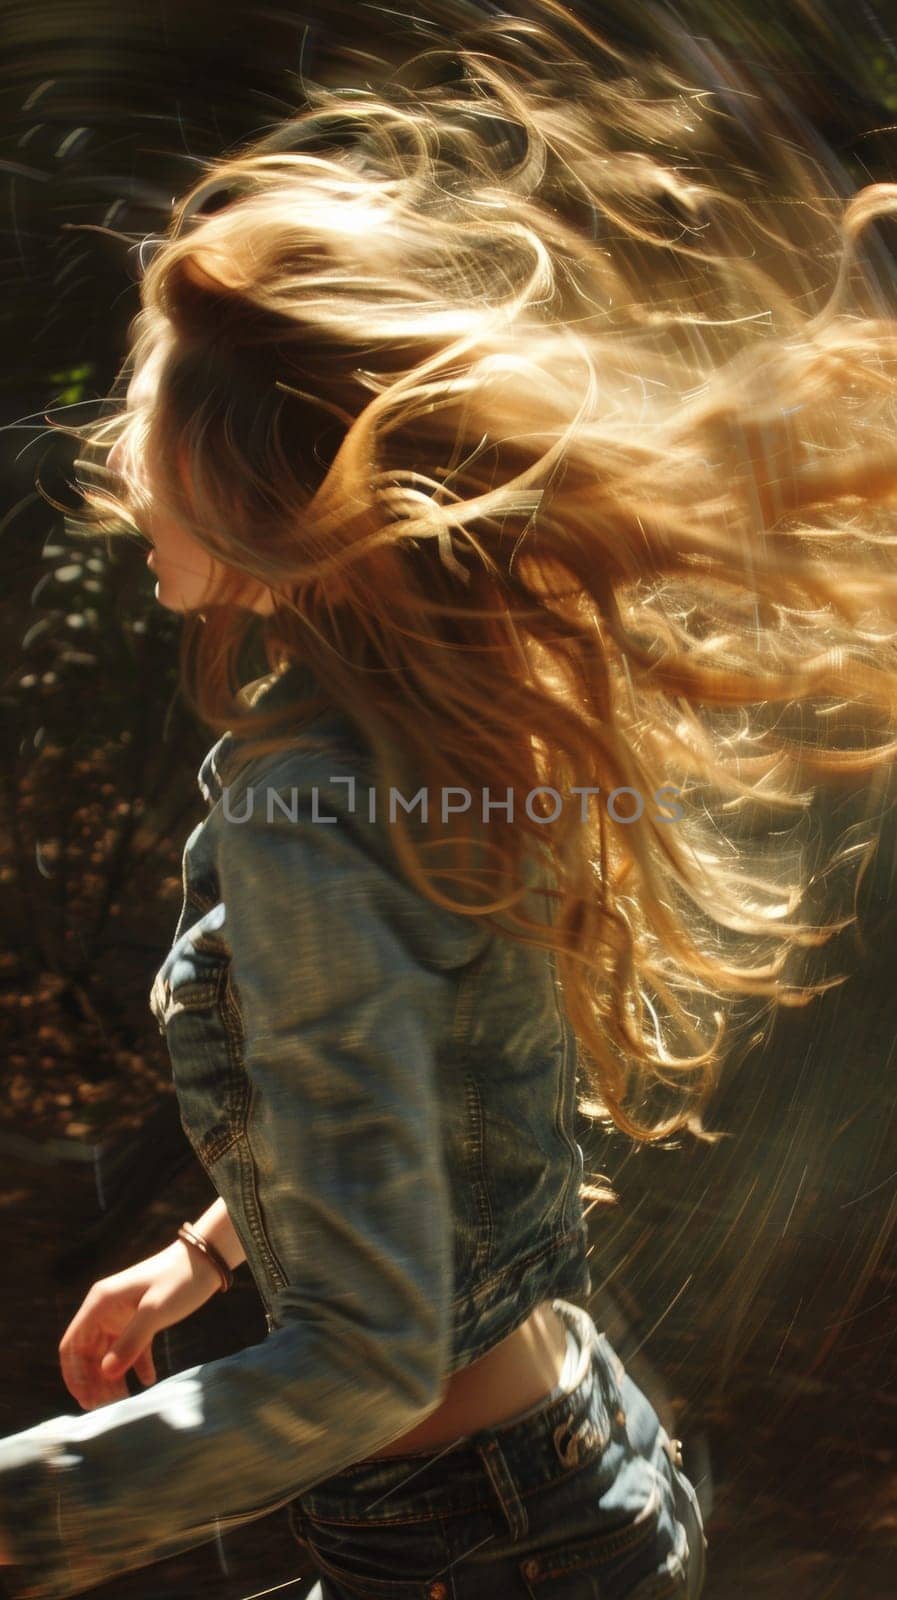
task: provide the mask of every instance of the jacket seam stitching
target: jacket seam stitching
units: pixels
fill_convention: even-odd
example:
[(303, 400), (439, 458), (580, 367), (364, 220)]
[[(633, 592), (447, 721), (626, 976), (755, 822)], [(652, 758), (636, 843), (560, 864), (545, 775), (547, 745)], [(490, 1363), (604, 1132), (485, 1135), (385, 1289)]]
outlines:
[(237, 1142), (240, 1165), (241, 1189), (249, 1232), (254, 1242), (271, 1281), (272, 1293), (285, 1286), (288, 1280), (269, 1238), (262, 1218), (257, 1179), (257, 1165), (252, 1148), (250, 1133), (250, 1124), (257, 1091), (247, 1072), (242, 1042), (245, 1037), (245, 1026), (239, 999), (232, 983), (228, 980), (225, 991), (235, 1031), (228, 1030), (243, 1077), (244, 1091), (242, 1096), (240, 1125), (235, 1131), (228, 1148)]
[(580, 1221), (571, 1229), (561, 1234), (555, 1234), (542, 1246), (536, 1251), (522, 1258), (516, 1258), (484, 1280), (471, 1292), (456, 1296), (452, 1302), (454, 1307), (461, 1307), (472, 1300), (475, 1304), (489, 1291), (498, 1285), (512, 1273), (528, 1269), (545, 1257), (555, 1253), (566, 1244), (573, 1242), (582, 1236), (586, 1225), (584, 1221)]
[[(549, 961), (555, 1012), (561, 1031), (563, 1048), (555, 1113), (555, 1125), (566, 1149), (569, 1162), (569, 1168), (564, 1188), (562, 1211), (562, 1224), (569, 1229), (578, 1193), (576, 1184), (577, 1154), (574, 1139), (567, 1126), (568, 1074), (571, 1058), (569, 1025), (565, 1010), (562, 1006), (557, 971), (556, 952), (552, 949), (549, 953)], [(574, 1075), (572, 1110), (575, 1114), (576, 1085)]]
[(480, 1233), (474, 1256), (474, 1268), (479, 1271), (491, 1257), (494, 1231), (494, 1219), (489, 1194), (487, 1169), (485, 1159), (485, 1134), (483, 1102), (474, 1074), (468, 1069), (465, 1073), (465, 1096), (468, 1118), (468, 1128), (472, 1130), (471, 1138), (465, 1140), (477, 1209)]

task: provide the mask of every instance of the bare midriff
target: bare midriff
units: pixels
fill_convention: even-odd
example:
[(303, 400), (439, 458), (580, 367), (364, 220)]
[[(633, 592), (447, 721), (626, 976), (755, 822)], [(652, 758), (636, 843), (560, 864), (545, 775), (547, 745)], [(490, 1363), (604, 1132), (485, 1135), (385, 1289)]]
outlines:
[(507, 1337), (474, 1362), (452, 1374), (440, 1405), (415, 1427), (366, 1460), (434, 1450), (484, 1428), (504, 1422), (535, 1405), (548, 1396), (560, 1380), (566, 1353), (566, 1327), (549, 1300), (545, 1300)]

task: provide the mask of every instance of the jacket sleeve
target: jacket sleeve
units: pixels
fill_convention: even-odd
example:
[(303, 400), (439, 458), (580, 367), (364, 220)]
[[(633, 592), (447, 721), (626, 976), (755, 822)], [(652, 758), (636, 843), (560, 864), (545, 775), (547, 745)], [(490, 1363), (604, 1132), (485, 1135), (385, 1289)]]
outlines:
[(211, 1540), (221, 1530), (262, 1516), (398, 1437), (435, 1408), (444, 1391), (450, 1351), (451, 1221), (434, 1086), (436, 1030), (452, 1012), (454, 988), (448, 969), (415, 953), (414, 929), (440, 913), (370, 854), (344, 816), (331, 825), (267, 818), (259, 803), (249, 821), (219, 822), (217, 858), (232, 979), (242, 1016), (244, 1063), (253, 1091), (244, 1144), (269, 1246), (282, 1269), (278, 1325), (263, 1341), (225, 1358), (192, 1366), (131, 1397), (83, 1414), (59, 1416), (0, 1441), (0, 1531), (17, 1565), (4, 1573), (11, 1592), (20, 1600), (60, 1598)]

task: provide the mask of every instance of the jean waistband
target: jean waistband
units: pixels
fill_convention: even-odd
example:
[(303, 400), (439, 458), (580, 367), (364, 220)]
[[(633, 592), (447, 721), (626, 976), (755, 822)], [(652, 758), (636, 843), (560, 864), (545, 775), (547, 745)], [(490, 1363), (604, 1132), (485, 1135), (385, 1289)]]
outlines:
[(556, 1298), (552, 1306), (577, 1338), (581, 1355), (570, 1389), (550, 1396), (513, 1418), (467, 1436), (431, 1454), (396, 1456), (353, 1466), (313, 1487), (300, 1497), (302, 1512), (320, 1521), (385, 1523), (411, 1520), (420, 1521), (464, 1510), (482, 1501), (484, 1471), (500, 1495), (504, 1475), (512, 1473), (517, 1492), (535, 1492), (604, 1448), (612, 1433), (624, 1420), (618, 1383), (625, 1374), (615, 1351), (588, 1313), (572, 1303)]

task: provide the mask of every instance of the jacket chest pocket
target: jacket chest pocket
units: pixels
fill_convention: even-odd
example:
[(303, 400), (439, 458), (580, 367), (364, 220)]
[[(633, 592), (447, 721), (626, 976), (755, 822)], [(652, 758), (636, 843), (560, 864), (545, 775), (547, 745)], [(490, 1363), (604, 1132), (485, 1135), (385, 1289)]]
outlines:
[(250, 1088), (243, 1065), (241, 1018), (229, 983), (229, 962), (226, 952), (203, 933), (202, 922), (179, 938), (155, 977), (149, 1003), (168, 1046), (182, 1127), (198, 1158), (207, 1168), (214, 1164), (245, 1127)]

